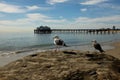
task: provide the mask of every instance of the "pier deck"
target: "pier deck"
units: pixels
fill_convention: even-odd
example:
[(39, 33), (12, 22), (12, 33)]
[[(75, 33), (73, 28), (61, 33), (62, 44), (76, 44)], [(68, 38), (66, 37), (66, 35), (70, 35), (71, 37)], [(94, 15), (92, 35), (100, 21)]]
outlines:
[(52, 32), (78, 32), (91, 33), (115, 33), (120, 32), (120, 29), (52, 29)]

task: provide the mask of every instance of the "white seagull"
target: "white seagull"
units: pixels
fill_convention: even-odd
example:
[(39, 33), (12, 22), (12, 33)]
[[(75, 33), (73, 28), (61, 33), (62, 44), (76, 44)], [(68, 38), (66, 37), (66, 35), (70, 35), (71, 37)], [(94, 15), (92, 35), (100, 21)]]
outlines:
[(54, 42), (54, 43), (56, 46), (56, 50), (55, 50), (56, 52), (59, 47), (60, 49), (60, 46), (64, 46), (67, 47), (67, 46), (63, 40), (58, 37), (60, 36), (55, 36), (54, 38), (53, 36)]
[(96, 40), (91, 41), (93, 42), (93, 46), (97, 51), (98, 49), (100, 53), (103, 53), (104, 51), (99, 43), (98, 44)]

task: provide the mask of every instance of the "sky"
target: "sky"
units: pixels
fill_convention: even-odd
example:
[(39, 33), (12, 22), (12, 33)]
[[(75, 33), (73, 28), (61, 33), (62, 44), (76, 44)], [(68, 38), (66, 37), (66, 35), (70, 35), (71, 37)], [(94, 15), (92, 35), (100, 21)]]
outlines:
[(120, 28), (120, 4), (119, 6), (120, 0), (0, 0), (0, 32), (31, 32), (37, 27), (42, 26), (40, 25), (47, 26), (48, 26), (53, 29), (91, 29), (96, 28), (94, 29), (105, 28), (111, 28), (114, 26), (116, 26), (116, 28)]

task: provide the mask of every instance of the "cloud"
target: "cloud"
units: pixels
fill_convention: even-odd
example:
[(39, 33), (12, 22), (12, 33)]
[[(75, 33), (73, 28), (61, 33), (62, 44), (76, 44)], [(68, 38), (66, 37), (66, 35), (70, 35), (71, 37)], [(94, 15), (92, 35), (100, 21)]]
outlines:
[(26, 14), (26, 17), (21, 19), (11, 20), (0, 20), (0, 26), (11, 27), (17, 27), (15, 26), (19, 27), (23, 27), (32, 26), (34, 27), (34, 25), (38, 25), (38, 23), (45, 23), (46, 25), (49, 24), (59, 24), (67, 22), (67, 20), (65, 19), (55, 19), (51, 17), (38, 13), (34, 13), (32, 14)]
[(76, 23), (92, 23), (90, 24), (97, 23), (110, 23), (108, 24), (116, 23), (120, 23), (120, 15), (116, 15), (112, 16), (102, 17), (95, 18), (81, 17), (80, 17), (76, 19), (75, 20)]
[(84, 8), (82, 9), (79, 10), (83, 12), (87, 11), (87, 8)]
[(53, 5), (59, 3), (63, 3), (69, 1), (67, 0), (47, 0), (47, 3)]
[(28, 14), (26, 15), (29, 20), (32, 21), (40, 21), (50, 23), (57, 23), (66, 22), (68, 20), (61, 18), (63, 19), (54, 19), (51, 17), (38, 13), (34, 13), (32, 14)]
[(24, 13), (29, 11), (38, 10), (49, 10), (51, 8), (47, 7), (40, 7), (36, 5), (28, 6), (20, 6), (8, 4), (4, 3), (0, 3), (0, 12), (9, 13)]
[(44, 20), (44, 22), (55, 23), (61, 23), (66, 22), (66, 19), (59, 19), (61, 20), (57, 19), (59, 20), (50, 19), (48, 20)]
[(33, 32), (34, 28), (34, 27), (29, 26), (29, 28), (25, 27), (26, 26), (22, 27), (18, 26), (19, 27), (13, 26), (1, 26), (0, 24), (0, 33), (4, 32), (2, 33), (13, 32), (18, 32), (16, 33), (21, 32)]
[(86, 5), (94, 5), (108, 1), (109, 0), (88, 0), (79, 4)]
[(106, 3), (105, 3), (97, 6), (104, 8), (108, 8), (116, 10), (120, 10), (120, 6), (112, 4), (108, 3), (110, 4)]
[(35, 10), (41, 8), (35, 5), (32, 6), (27, 6), (27, 9), (30, 10)]
[(47, 19), (51, 18), (47, 16), (39, 13), (31, 13), (33, 14), (28, 14), (26, 15), (29, 19), (34, 20), (40, 20)]
[(29, 11), (34, 10), (49, 10), (53, 8), (47, 7), (42, 7), (35, 5), (31, 6), (26, 6), (27, 9), (25, 9)]
[(73, 28), (82, 29), (92, 29), (90, 28), (94, 29), (105, 28), (112, 28), (113, 25), (117, 27), (115, 28), (120, 28), (119, 24), (120, 26), (120, 15), (113, 15), (113, 16), (99, 17), (95, 18), (83, 17), (79, 17), (74, 20), (76, 21), (71, 22), (72, 24), (71, 25), (75, 27)]
[(0, 12), (11, 13), (21, 13), (25, 12), (25, 10), (19, 6), (13, 5), (2, 3), (0, 3)]

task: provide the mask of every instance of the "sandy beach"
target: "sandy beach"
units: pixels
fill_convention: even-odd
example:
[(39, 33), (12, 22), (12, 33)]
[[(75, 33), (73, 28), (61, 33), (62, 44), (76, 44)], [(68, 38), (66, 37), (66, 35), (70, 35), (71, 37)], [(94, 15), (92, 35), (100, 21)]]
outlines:
[[(94, 51), (94, 49), (89, 46), (86, 47), (89, 48), (91, 49), (77, 50), (78, 47), (76, 45), (75, 49), (69, 48), (61, 49), (61, 51), (56, 52), (52, 50), (51, 52), (51, 50), (40, 52), (36, 52), (33, 54), (27, 54), (26, 57), (22, 56), (21, 59), (19, 56), (18, 60), (14, 61), (0, 68), (0, 80), (119, 80), (120, 78), (120, 43), (119, 41), (108, 44), (115, 47), (113, 47), (108, 49), (105, 46), (103, 47), (106, 48), (105, 53), (106, 54), (101, 54), (98, 52)], [(85, 49), (86, 46), (84, 46)]]
[(111, 55), (119, 59), (120, 59), (120, 41), (116, 42), (112, 42), (114, 43), (110, 44), (116, 48), (108, 50), (107, 49), (106, 54)]

